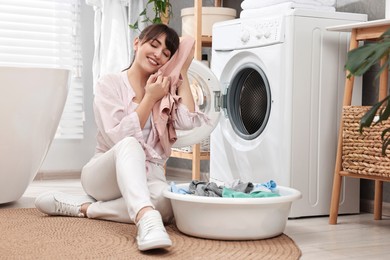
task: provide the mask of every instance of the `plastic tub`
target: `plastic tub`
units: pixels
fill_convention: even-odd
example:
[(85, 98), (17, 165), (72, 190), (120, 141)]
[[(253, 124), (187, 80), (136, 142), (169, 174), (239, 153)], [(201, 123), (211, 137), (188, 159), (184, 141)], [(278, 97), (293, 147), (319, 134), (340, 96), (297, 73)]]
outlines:
[[(171, 201), (177, 227), (180, 231), (186, 234), (197, 237), (213, 239), (230, 240), (245, 240), (264, 239), (277, 236), (283, 233), (286, 225), (292, 202), (301, 198), (301, 192), (291, 188), (279, 186), (279, 191), (280, 197), (260, 198), (225, 198), (207, 197), (174, 193), (169, 190), (164, 190), (164, 196), (170, 199)], [(189, 183), (176, 185), (179, 187), (188, 187)]]

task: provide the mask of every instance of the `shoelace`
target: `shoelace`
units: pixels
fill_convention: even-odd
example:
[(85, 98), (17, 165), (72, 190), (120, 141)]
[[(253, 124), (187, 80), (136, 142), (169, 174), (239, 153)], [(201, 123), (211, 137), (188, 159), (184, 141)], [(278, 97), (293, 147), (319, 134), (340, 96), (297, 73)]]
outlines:
[(80, 212), (80, 209), (81, 207), (56, 200), (55, 201), (55, 209), (57, 213), (65, 215), (70, 216), (84, 217), (84, 214)]
[(142, 236), (140, 237), (144, 237), (152, 230), (158, 229), (165, 230), (163, 225), (160, 219), (155, 217), (150, 217), (144, 220), (143, 220), (142, 224), (140, 223), (142, 227), (140, 231), (143, 233), (139, 234)]

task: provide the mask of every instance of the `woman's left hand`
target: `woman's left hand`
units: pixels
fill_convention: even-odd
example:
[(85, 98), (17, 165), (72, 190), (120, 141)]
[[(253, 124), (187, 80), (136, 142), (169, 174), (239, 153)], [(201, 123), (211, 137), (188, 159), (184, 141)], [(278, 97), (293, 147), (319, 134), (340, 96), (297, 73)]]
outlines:
[(165, 77), (156, 73), (150, 76), (145, 87), (145, 97), (150, 100), (154, 103), (158, 101), (164, 97), (169, 91), (170, 83), (171, 80), (170, 77)]

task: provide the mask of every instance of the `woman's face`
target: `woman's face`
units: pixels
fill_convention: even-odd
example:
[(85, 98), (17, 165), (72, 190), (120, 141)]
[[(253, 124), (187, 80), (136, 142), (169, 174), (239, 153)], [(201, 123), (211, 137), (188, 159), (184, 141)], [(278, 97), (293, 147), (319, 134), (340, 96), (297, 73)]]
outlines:
[(163, 34), (154, 39), (147, 42), (141, 42), (138, 38), (135, 40), (135, 44), (134, 48), (136, 52), (135, 62), (137, 62), (140, 67), (148, 74), (152, 74), (158, 71), (164, 64), (168, 62), (171, 57), (171, 52), (167, 48), (165, 44), (166, 36), (167, 35)]

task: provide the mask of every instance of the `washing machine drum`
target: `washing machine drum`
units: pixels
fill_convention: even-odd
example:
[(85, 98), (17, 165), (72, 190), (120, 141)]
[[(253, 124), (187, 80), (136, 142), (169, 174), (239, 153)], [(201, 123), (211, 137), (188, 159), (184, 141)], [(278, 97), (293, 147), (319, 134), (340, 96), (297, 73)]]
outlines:
[(186, 131), (177, 130), (177, 140), (173, 146), (173, 147), (180, 148), (199, 143), (209, 137), (209, 136), (217, 124), (219, 120), (220, 111), (219, 100), (221, 88), (219, 81), (209, 67), (208, 67), (199, 61), (194, 60), (189, 68), (188, 75), (191, 89), (195, 102), (198, 106), (201, 112), (205, 113), (210, 119), (209, 124), (203, 124), (202, 126)]
[(249, 63), (238, 68), (234, 74), (223, 99), (223, 107), (233, 129), (235, 133), (243, 139), (248, 140), (252, 140), (258, 137), (263, 131), (268, 121), (271, 108), (271, 94), (269, 84), (265, 73), (255, 64)]

